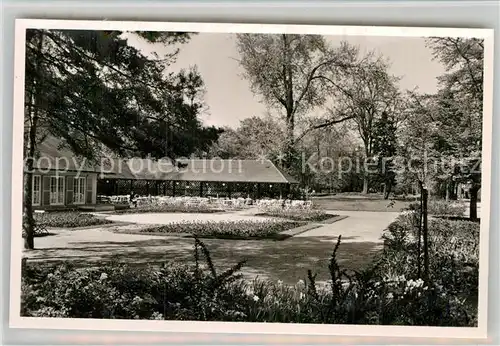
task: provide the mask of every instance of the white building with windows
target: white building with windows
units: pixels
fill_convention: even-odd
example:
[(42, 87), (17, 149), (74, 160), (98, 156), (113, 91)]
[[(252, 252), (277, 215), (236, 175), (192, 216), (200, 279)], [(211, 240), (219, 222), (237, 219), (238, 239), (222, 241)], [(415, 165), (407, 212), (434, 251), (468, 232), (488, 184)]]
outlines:
[(35, 209), (56, 209), (74, 207), (89, 205), (95, 205), (97, 196), (97, 177), (98, 173), (93, 165), (87, 164), (86, 160), (77, 158), (71, 151), (60, 148), (60, 141), (52, 137), (47, 137), (38, 147), (39, 155), (35, 160), (33, 174), (32, 186), (33, 190), (32, 199), (32, 203)]

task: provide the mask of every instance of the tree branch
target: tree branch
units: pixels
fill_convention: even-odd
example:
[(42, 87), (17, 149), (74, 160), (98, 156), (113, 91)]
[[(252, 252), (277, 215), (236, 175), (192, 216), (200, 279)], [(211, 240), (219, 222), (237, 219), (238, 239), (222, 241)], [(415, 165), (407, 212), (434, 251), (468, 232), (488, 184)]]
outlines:
[(314, 130), (323, 128), (331, 126), (354, 118), (356, 116), (354, 115), (350, 115), (339, 119), (335, 119), (324, 122), (324, 123), (312, 126), (304, 131), (303, 133), (294, 140), (294, 145), (298, 142), (310, 132)]

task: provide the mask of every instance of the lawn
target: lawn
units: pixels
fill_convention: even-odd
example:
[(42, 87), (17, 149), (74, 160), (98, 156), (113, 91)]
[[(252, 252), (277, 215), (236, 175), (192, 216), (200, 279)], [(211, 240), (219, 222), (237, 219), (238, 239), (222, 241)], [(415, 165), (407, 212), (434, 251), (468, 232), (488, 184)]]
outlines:
[(398, 212), (408, 207), (411, 201), (395, 200), (386, 200), (379, 196), (371, 196), (353, 195), (347, 196), (341, 195), (339, 196), (317, 197), (312, 199), (315, 206), (322, 209), (327, 210), (352, 211), (390, 212)]

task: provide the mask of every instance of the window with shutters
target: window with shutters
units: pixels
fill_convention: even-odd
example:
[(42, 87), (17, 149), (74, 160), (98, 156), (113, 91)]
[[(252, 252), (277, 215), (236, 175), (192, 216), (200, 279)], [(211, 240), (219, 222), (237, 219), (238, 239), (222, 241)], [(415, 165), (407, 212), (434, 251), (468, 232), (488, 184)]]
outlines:
[(53, 205), (60, 205), (64, 204), (64, 197), (65, 193), (64, 188), (64, 177), (60, 176), (52, 176), (50, 179), (50, 204)]
[(35, 205), (40, 205), (41, 199), (41, 176), (39, 175), (35, 175), (33, 176), (32, 185), (32, 204)]
[(86, 182), (86, 178), (84, 177), (76, 177), (74, 178), (73, 191), (73, 203), (76, 204), (84, 204), (85, 202)]

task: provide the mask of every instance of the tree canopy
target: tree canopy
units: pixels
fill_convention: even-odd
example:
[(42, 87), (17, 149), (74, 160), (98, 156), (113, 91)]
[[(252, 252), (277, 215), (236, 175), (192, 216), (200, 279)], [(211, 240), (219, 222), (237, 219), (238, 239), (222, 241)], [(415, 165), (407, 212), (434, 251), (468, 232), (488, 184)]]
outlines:
[[(148, 57), (128, 43), (122, 32), (109, 32), (85, 30), (28, 30), (27, 35), (26, 86), (31, 96), (26, 106), (38, 110), (39, 130), (37, 136), (47, 133), (63, 138), (76, 154), (91, 157), (98, 153), (101, 143), (120, 155), (185, 156), (200, 147), (205, 149), (218, 137), (218, 129), (204, 127), (198, 118), (199, 112), (203, 105), (197, 100), (196, 95), (203, 92), (203, 81), (196, 70), (184, 71), (176, 74), (168, 73), (168, 66), (175, 61), (177, 49), (162, 60)], [(176, 44), (186, 42), (192, 34), (186, 33), (174, 33), (141, 32), (136, 33), (151, 42), (162, 44)]]
[(285, 121), (286, 129), (286, 164), (290, 167), (293, 163), (293, 155), (295, 148), (295, 130), (297, 118), (306, 114), (316, 107), (322, 106), (336, 90), (337, 85), (334, 81), (339, 71), (352, 68), (358, 63), (358, 49), (344, 42), (339, 47), (333, 48), (328, 44), (323, 36), (317, 35), (279, 34), (274, 35), (266, 34), (237, 34), (237, 46), (240, 56), (240, 63), (245, 71), (244, 75), (249, 81), (253, 92), (261, 96), (264, 102), (270, 107), (278, 111)]
[[(52, 30), (30, 29), (26, 31), (25, 108), (25, 156), (27, 165), (24, 197), (26, 240), (25, 247), (33, 248), (34, 223), (32, 201), (32, 173), (38, 145), (48, 135), (57, 137), (77, 155), (94, 160), (106, 152), (122, 156), (152, 156), (156, 158), (186, 156), (198, 150), (207, 150), (218, 137), (220, 129), (204, 126), (198, 117), (204, 106), (202, 96), (204, 89), (203, 80), (195, 69), (172, 74), (167, 68), (175, 61), (179, 48), (174, 48), (165, 57), (147, 56), (129, 43), (123, 32), (86, 30)], [(152, 32), (136, 32), (139, 36), (151, 43), (176, 46), (188, 41), (192, 33)]]

